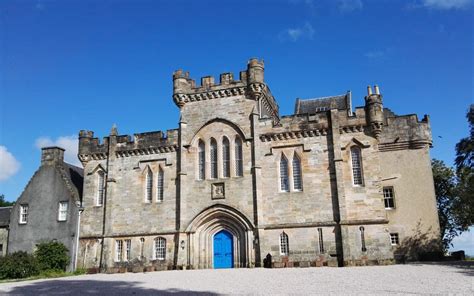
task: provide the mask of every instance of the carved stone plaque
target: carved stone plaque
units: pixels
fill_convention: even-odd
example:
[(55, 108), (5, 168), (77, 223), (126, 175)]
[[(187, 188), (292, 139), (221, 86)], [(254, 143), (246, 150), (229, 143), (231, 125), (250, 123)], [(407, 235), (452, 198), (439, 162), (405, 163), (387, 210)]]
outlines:
[(214, 199), (224, 199), (225, 197), (225, 184), (223, 183), (213, 183), (215, 184), (211, 184), (211, 198)]

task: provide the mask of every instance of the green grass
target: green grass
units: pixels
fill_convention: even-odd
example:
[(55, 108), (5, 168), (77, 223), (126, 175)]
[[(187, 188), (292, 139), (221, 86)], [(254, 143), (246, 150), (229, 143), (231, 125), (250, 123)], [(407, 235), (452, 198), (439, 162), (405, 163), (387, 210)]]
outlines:
[(81, 275), (86, 273), (86, 269), (78, 269), (74, 272), (66, 272), (59, 270), (51, 270), (43, 271), (38, 275), (26, 278), (16, 279), (8, 279), (0, 280), (0, 284), (3, 283), (14, 282), (27, 281), (41, 279), (57, 278), (73, 276)]

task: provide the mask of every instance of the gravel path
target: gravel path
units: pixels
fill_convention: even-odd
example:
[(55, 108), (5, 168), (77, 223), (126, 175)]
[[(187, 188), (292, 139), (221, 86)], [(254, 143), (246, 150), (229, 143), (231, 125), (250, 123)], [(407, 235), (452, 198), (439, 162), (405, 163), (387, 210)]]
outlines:
[(257, 294), (264, 295), (287, 294), (360, 294), (365, 295), (404, 294), (428, 294), (474, 295), (474, 265), (409, 264), (404, 265), (334, 268), (326, 267), (322, 268), (252, 269), (168, 271), (144, 273), (108, 274), (87, 275), (49, 280), (40, 280), (0, 284), (0, 295), (7, 295), (207, 295), (230, 294)]

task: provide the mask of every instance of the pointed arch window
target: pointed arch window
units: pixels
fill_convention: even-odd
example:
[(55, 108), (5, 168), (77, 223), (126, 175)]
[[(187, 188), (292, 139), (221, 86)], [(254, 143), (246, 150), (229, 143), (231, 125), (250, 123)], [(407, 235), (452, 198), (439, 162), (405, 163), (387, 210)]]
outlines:
[(166, 256), (166, 239), (162, 237), (159, 237), (154, 240), (154, 251), (153, 258), (156, 260), (165, 260)]
[(205, 178), (205, 145), (203, 141), (201, 140), (199, 140), (198, 149), (198, 179), (200, 180), (204, 180)]
[(294, 154), (292, 162), (293, 176), (293, 184), (294, 190), (300, 191), (303, 189), (302, 184), (301, 164), (301, 162), (299, 158), (296, 154)]
[(145, 196), (145, 200), (146, 202), (150, 202), (152, 201), (152, 197), (153, 179), (153, 174), (150, 168), (147, 168), (146, 177)]
[(225, 137), (223, 138), (222, 147), (223, 169), (223, 177), (226, 178), (230, 177), (230, 145), (229, 141), (227, 137)]
[(288, 168), (288, 161), (284, 154), (282, 152), (280, 162), (280, 190), (283, 191), (288, 192), (289, 190)]
[(243, 158), (242, 145), (242, 141), (238, 136), (235, 140), (235, 172), (236, 176), (243, 176)]
[(356, 185), (362, 186), (363, 184), (362, 166), (361, 151), (359, 147), (355, 146), (351, 148), (351, 158), (352, 168), (353, 180), (353, 184)]
[(289, 244), (288, 235), (284, 232), (283, 231), (280, 235), (280, 254), (286, 256), (290, 255), (289, 254)]
[(164, 191), (164, 173), (162, 168), (160, 167), (159, 167), (157, 183), (157, 201), (159, 202), (163, 201)]
[(211, 171), (211, 178), (213, 179), (217, 179), (218, 177), (218, 163), (217, 159), (218, 155), (217, 144), (216, 140), (213, 138), (212, 137), (210, 144), (210, 151)]
[(105, 173), (102, 171), (98, 171), (98, 180), (97, 184), (98, 184), (97, 192), (96, 205), (98, 206), (102, 206), (103, 204), (105, 193)]

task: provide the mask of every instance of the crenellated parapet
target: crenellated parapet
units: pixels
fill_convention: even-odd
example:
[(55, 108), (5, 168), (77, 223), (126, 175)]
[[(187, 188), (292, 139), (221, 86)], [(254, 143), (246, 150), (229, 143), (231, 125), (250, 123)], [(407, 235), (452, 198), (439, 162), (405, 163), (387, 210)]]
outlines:
[(98, 160), (105, 159), (112, 154), (116, 157), (123, 157), (173, 152), (178, 149), (178, 129), (169, 130), (165, 133), (158, 131), (134, 134), (133, 137), (128, 135), (116, 135), (116, 129), (112, 129), (111, 135), (103, 138), (102, 142), (95, 136), (93, 131), (81, 130), (79, 133), (79, 150), (78, 155), (80, 160), (84, 164), (91, 160)]
[(220, 74), (220, 79), (219, 83), (215, 83), (214, 77), (210, 76), (201, 77), (201, 86), (196, 86), (195, 80), (191, 79), (188, 72), (182, 70), (178, 70), (173, 73), (173, 99), (176, 105), (180, 108), (191, 102), (195, 102), (239, 96), (244, 96), (248, 99), (259, 102), (260, 117), (271, 117), (275, 122), (279, 122), (279, 108), (268, 86), (264, 81), (264, 62), (257, 59), (251, 59), (248, 63), (246, 71), (240, 71), (239, 80), (234, 80), (234, 75), (231, 73), (226, 73)]
[(410, 149), (418, 149), (432, 146), (432, 137), (429, 116), (426, 114), (420, 122), (416, 114), (405, 115), (401, 116), (396, 115), (388, 109), (385, 109), (384, 129), (379, 140), (379, 151), (388, 151)]

